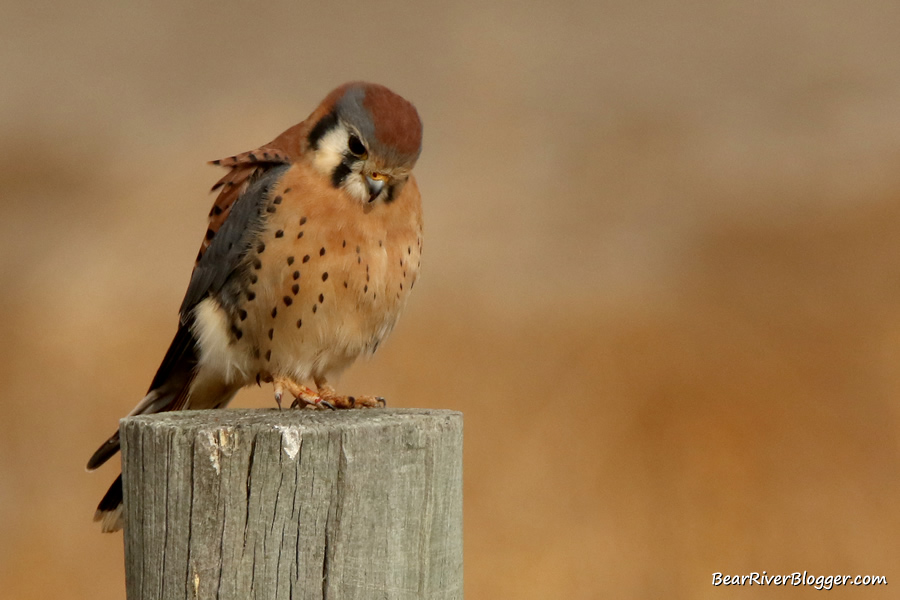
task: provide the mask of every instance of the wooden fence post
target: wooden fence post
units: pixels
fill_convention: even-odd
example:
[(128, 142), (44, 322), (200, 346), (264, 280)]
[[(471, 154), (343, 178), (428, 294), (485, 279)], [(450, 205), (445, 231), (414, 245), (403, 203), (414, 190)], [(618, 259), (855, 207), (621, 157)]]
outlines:
[(125, 552), (127, 597), (131, 600), (161, 599), (276, 600), (298, 599), (363, 600), (462, 599), (462, 414), (453, 411), (408, 409), (325, 410), (190, 410), (122, 419), (121, 423), (125, 509)]

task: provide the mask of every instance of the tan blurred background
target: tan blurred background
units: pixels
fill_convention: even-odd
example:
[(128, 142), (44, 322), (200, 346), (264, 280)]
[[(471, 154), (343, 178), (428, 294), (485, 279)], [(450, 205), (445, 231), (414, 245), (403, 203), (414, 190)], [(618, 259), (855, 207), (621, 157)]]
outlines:
[[(890, 586), (832, 591), (830, 597), (893, 597), (900, 581), (900, 7), (896, 2), (678, 2), (340, 3), (340, 9), (295, 2), (54, 3), (0, 2), (0, 316), (0, 597), (15, 599), (123, 599), (122, 537), (101, 535), (90, 516), (117, 469), (84, 474), (86, 458), (144, 392), (170, 339), (211, 200), (206, 191), (220, 174), (204, 162), (258, 146), (306, 116), (329, 89), (349, 79), (384, 82), (416, 103), (425, 123), (425, 148), (417, 172), (427, 207), (424, 275), (394, 336), (373, 360), (348, 372), (344, 388), (384, 394), (394, 406), (447, 407), (465, 412), (466, 593), (472, 599), (795, 597), (800, 589), (712, 588), (711, 573), (885, 574)], [(252, 390), (238, 397), (238, 406), (272, 407), (270, 390)]]

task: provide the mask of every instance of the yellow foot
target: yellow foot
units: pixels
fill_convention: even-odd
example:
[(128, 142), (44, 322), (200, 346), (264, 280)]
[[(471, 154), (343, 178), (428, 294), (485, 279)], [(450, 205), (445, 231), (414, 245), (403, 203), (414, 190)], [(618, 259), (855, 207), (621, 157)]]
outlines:
[(321, 408), (334, 408), (324, 403), (321, 397), (308, 387), (297, 383), (291, 379), (283, 376), (279, 376), (272, 379), (274, 385), (275, 399), (280, 410), (282, 407), (282, 398), (285, 391), (291, 395), (294, 399), (290, 406), (292, 408), (304, 407)]
[(317, 383), (318, 395), (322, 403), (336, 409), (368, 408), (383, 407), (386, 405), (386, 401), (383, 397), (367, 396), (347, 396), (337, 395), (332, 387), (326, 384), (321, 384)]

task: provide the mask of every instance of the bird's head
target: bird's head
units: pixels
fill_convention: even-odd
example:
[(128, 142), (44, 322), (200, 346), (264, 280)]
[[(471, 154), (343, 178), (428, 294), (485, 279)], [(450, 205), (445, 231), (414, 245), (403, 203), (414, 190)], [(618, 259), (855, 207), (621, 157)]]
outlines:
[(314, 114), (318, 117), (307, 136), (313, 163), (318, 170), (328, 177), (334, 187), (343, 189), (352, 197), (364, 203), (391, 202), (408, 179), (421, 150), (422, 125), (415, 107), (408, 101), (381, 85), (355, 82), (343, 85), (331, 92)]

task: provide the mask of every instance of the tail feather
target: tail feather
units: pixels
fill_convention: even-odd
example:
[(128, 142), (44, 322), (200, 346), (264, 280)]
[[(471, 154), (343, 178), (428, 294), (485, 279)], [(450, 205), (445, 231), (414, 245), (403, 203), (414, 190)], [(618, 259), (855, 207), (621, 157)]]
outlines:
[(122, 529), (124, 520), (122, 503), (123, 497), (122, 476), (120, 474), (110, 487), (98, 506), (94, 516), (94, 522), (101, 522), (101, 528), (104, 533), (111, 533)]
[[(188, 326), (181, 325), (153, 381), (147, 394), (129, 415), (148, 414), (182, 409), (187, 402), (197, 360), (196, 355), (196, 342)], [(113, 532), (122, 528), (123, 523), (122, 500), (122, 478), (121, 473), (110, 487), (98, 506), (94, 516), (94, 521), (99, 521), (103, 532)], [(94, 470), (106, 462), (120, 450), (120, 436), (117, 430), (96, 450), (87, 463), (87, 470)]]
[(120, 450), (120, 446), (119, 431), (117, 430), (113, 435), (96, 450), (87, 463), (87, 471), (93, 471), (105, 463)]

